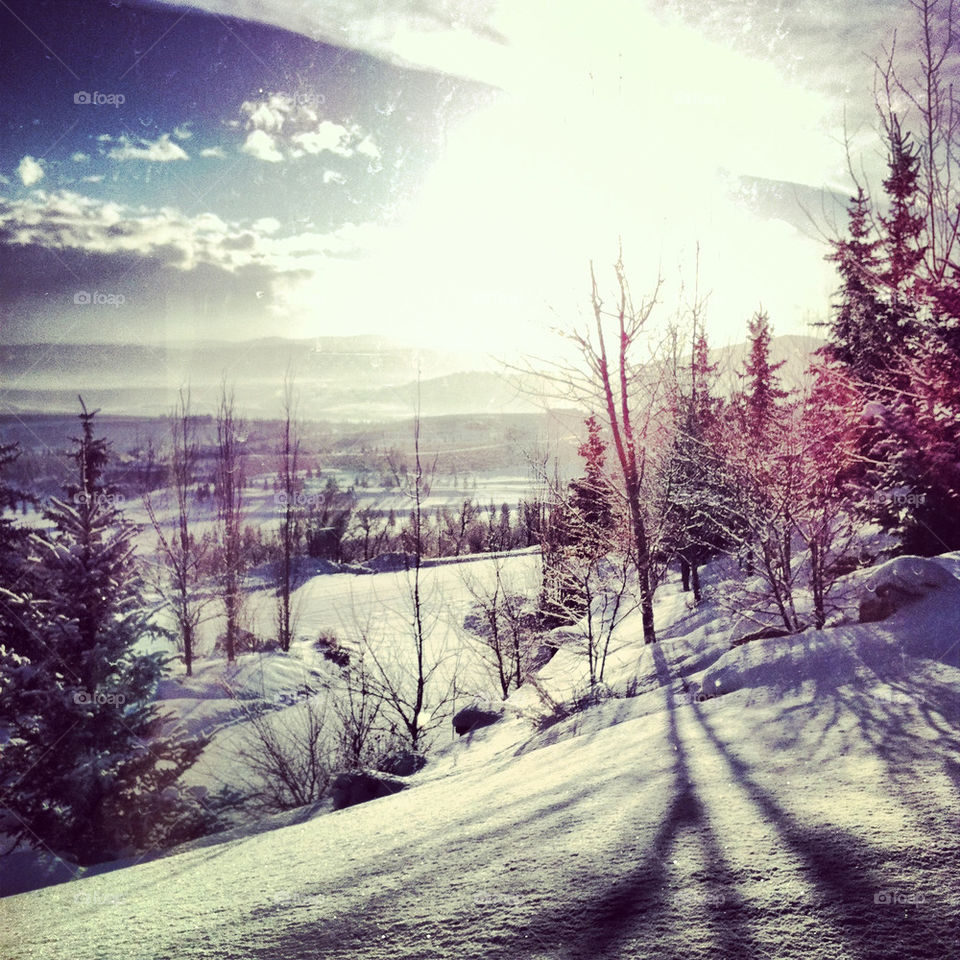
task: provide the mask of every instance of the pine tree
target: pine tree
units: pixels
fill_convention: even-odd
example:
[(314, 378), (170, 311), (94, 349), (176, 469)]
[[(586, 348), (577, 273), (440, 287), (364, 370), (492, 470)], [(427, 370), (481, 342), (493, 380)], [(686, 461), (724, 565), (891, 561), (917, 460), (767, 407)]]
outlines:
[(924, 217), (917, 211), (920, 159), (909, 133), (904, 133), (895, 114), (891, 119), (888, 137), (888, 175), (882, 183), (889, 202), (889, 211), (879, 218), (884, 229), (883, 244), (885, 263), (881, 276), (893, 292), (895, 299), (908, 298), (918, 290), (917, 271), (923, 261), (925, 250), (921, 239), (924, 227)]
[(876, 378), (875, 372), (888, 362), (889, 354), (883, 347), (879, 319), (883, 308), (877, 294), (880, 272), (879, 241), (872, 235), (870, 199), (860, 186), (856, 196), (850, 198), (848, 209), (848, 238), (834, 241), (833, 252), (826, 258), (836, 264), (842, 281), (838, 300), (834, 303), (833, 316), (828, 325), (828, 355), (848, 367), (864, 380), (871, 381)]
[(753, 441), (768, 444), (780, 418), (779, 405), (788, 395), (779, 385), (779, 371), (785, 361), (771, 362), (770, 353), (772, 337), (772, 330), (767, 313), (761, 309), (752, 316), (748, 323), (749, 351), (742, 376), (746, 381), (746, 387), (742, 394), (742, 413), (745, 427)]
[(0, 675), (0, 699), (5, 705), (0, 721), (10, 736), (0, 757), (0, 792), (6, 812), (3, 828), (28, 843), (40, 845), (83, 864), (109, 859), (125, 851), (143, 849), (189, 830), (188, 821), (197, 822), (199, 811), (173, 803), (164, 792), (195, 759), (204, 744), (197, 741), (181, 742), (155, 736), (159, 720), (151, 701), (165, 665), (160, 653), (140, 653), (135, 646), (155, 629), (149, 624), (134, 559), (133, 530), (118, 510), (116, 493), (103, 480), (109, 453), (106, 441), (93, 435), (94, 412), (88, 412), (81, 402), (81, 436), (74, 439), (75, 479), (44, 513), (52, 532), (33, 535), (31, 561), (43, 567), (32, 594), (21, 594), (21, 608), (29, 611), (30, 655), (4, 650), (4, 669)]
[(720, 545), (723, 536), (713, 518), (721, 508), (723, 495), (717, 483), (719, 468), (717, 448), (717, 429), (721, 402), (711, 394), (717, 365), (710, 362), (708, 339), (702, 331), (694, 334), (689, 367), (689, 383), (678, 391), (677, 412), (678, 428), (674, 435), (667, 482), (666, 541), (672, 554), (679, 556), (684, 590), (692, 588), (695, 602), (702, 600), (698, 569)]

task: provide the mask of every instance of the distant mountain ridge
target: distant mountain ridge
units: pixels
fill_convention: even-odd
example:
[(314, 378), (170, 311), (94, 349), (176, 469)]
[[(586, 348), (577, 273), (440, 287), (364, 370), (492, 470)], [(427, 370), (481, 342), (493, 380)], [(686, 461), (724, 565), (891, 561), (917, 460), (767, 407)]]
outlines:
[[(421, 410), (424, 416), (475, 413), (526, 413), (557, 405), (534, 374), (501, 374), (488, 357), (417, 349), (372, 336), (289, 339), (274, 337), (241, 342), (205, 341), (162, 344), (29, 344), (0, 346), (0, 411), (60, 413), (75, 411), (79, 392), (89, 404), (112, 414), (155, 416), (168, 412), (180, 387), (189, 384), (196, 413), (212, 413), (222, 378), (235, 385), (238, 404), (247, 416), (272, 418), (278, 415), (281, 384), (289, 369), (300, 395), (300, 413), (307, 419), (357, 421), (410, 416), (416, 405), (418, 372)], [(788, 388), (803, 383), (812, 353), (823, 342), (811, 336), (787, 335), (772, 339), (772, 360), (785, 362), (780, 376)], [(734, 382), (749, 349), (744, 343), (713, 350), (724, 393)]]

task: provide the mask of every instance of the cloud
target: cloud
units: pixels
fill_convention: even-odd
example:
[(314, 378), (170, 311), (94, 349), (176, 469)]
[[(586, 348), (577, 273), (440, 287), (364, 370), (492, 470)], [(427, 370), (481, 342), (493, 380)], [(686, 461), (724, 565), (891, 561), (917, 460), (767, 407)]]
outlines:
[[(361, 51), (397, 65), (423, 68), (457, 76), (497, 83), (504, 75), (508, 61), (518, 64), (493, 18), (503, 7), (530, 6), (519, 2), (498, 5), (490, 0), (385, 0), (358, 3), (354, 0), (333, 0), (321, 3), (292, 3), (288, 0), (164, 0), (168, 6), (199, 8), (219, 15), (271, 24), (309, 37), (316, 41)], [(543, 18), (543, 10), (538, 3), (531, 14)]]
[(21, 339), (44, 339), (53, 331), (69, 329), (74, 337), (103, 337), (102, 312), (73, 315), (72, 295), (78, 289), (123, 293), (127, 299), (124, 323), (115, 335), (135, 341), (140, 335), (156, 338), (158, 329), (180, 337), (196, 336), (199, 323), (207, 336), (261, 336), (265, 329), (282, 329), (288, 336), (316, 333), (317, 314), (316, 299), (299, 292), (305, 283), (314, 291), (320, 277), (339, 277), (336, 309), (346, 317), (359, 286), (373, 286), (370, 275), (357, 276), (367, 252), (378, 242), (378, 228), (349, 224), (328, 234), (306, 226), (302, 232), (284, 236), (282, 224), (273, 216), (235, 222), (209, 212), (192, 216), (170, 207), (150, 208), (89, 197), (69, 190), (47, 191), (36, 189), (23, 199), (0, 198), (0, 274), (5, 278), (0, 299), (13, 317), (3, 333)]
[(82, 182), (91, 183), (100, 183), (105, 179), (103, 174), (97, 175), (90, 175), (82, 177)]
[(193, 135), (193, 133), (189, 128), (189, 124), (184, 124), (174, 128), (173, 132), (173, 136), (182, 141), (190, 139)]
[(303, 153), (314, 154), (329, 152), (342, 157), (352, 157), (353, 151), (349, 146), (350, 132), (342, 126), (325, 120), (315, 129), (294, 134), (290, 139), (295, 148), (292, 153), (295, 157)]
[(277, 163), (284, 159), (327, 154), (348, 160), (358, 154), (379, 163), (381, 153), (371, 135), (357, 125), (348, 126), (328, 119), (320, 120), (315, 107), (320, 105), (319, 100), (312, 100), (307, 96), (295, 99), (285, 94), (271, 93), (262, 100), (243, 102), (240, 109), (247, 135), (242, 150), (262, 161)]
[(117, 144), (107, 151), (107, 156), (117, 161), (140, 160), (151, 162), (166, 162), (189, 159), (188, 154), (177, 144), (171, 141), (170, 135), (164, 133), (155, 142), (140, 138), (136, 143), (124, 134), (114, 140), (107, 135), (102, 135), (99, 139)]
[(90, 158), (89, 155), (80, 151), (78, 151), (73, 154), (71, 158), (73, 162), (81, 163), (89, 161)]
[(241, 149), (246, 153), (261, 161), (279, 163), (284, 159), (283, 155), (277, 148), (275, 139), (262, 129), (256, 129), (249, 133)]
[(44, 178), (45, 174), (40, 162), (29, 155), (25, 155), (21, 160), (17, 168), (17, 173), (24, 186), (28, 187), (32, 186)]
[(204, 158), (211, 158), (224, 159), (226, 155), (222, 148), (218, 146), (203, 148), (200, 152), (200, 156)]
[(184, 272), (205, 264), (230, 273), (255, 264), (277, 274), (301, 271), (307, 262), (320, 263), (324, 258), (356, 256), (364, 235), (351, 225), (330, 234), (308, 232), (280, 238), (281, 223), (273, 217), (258, 218), (251, 223), (229, 222), (210, 212), (189, 216), (173, 208), (145, 208), (92, 198), (67, 190), (52, 192), (39, 190), (23, 201), (0, 198), (0, 246), (15, 247), (36, 246), (53, 250), (74, 250), (101, 256), (151, 259)]

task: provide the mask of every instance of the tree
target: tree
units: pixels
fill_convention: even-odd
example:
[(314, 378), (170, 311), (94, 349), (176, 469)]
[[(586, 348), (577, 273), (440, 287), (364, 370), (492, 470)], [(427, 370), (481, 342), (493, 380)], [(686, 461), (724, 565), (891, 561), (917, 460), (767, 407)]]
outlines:
[(278, 534), (280, 556), (276, 565), (277, 619), (277, 640), (281, 650), (289, 651), (294, 629), (294, 616), (292, 598), (294, 583), (294, 566), (301, 537), (301, 509), (297, 499), (302, 489), (299, 478), (300, 431), (295, 418), (294, 383), (289, 371), (284, 379), (282, 396), (283, 416), (280, 441), (277, 449), (278, 469), (278, 499), (281, 509), (281, 517)]
[(30, 562), (29, 550), (30, 534), (29, 528), (18, 525), (14, 517), (17, 503), (36, 503), (36, 498), (6, 481), (6, 475), (21, 456), (19, 444), (0, 444), (0, 640), (9, 654), (31, 655), (37, 652), (35, 639), (28, 625), (29, 615), (29, 596), (33, 593), (37, 575), (36, 565)]
[(654, 450), (665, 445), (664, 430), (673, 426), (663, 416), (663, 371), (655, 362), (655, 349), (643, 364), (636, 355), (644, 342), (649, 345), (648, 324), (657, 303), (662, 280), (658, 279), (652, 295), (636, 303), (632, 298), (621, 253), (614, 265), (616, 296), (613, 309), (607, 309), (599, 290), (592, 262), (590, 266), (592, 323), (567, 335), (581, 355), (581, 366), (557, 364), (553, 374), (538, 373), (558, 386), (567, 396), (599, 412), (610, 435), (619, 470), (618, 493), (623, 498), (630, 521), (631, 553), (636, 566), (644, 637), (648, 644), (656, 641), (653, 606), (656, 583), (655, 559), (651, 545), (651, 534), (664, 518), (656, 513), (662, 503), (649, 496), (655, 480)]
[(464, 585), (474, 600), (464, 622), (464, 627), (477, 641), (484, 659), (494, 676), (504, 700), (512, 691), (523, 684), (535, 654), (539, 629), (539, 619), (529, 600), (513, 588), (505, 574), (504, 561), (496, 557), (493, 561), (494, 579), (492, 584), (485, 584), (482, 579), (470, 577), (464, 570)]
[(191, 532), (191, 506), (190, 489), (195, 480), (195, 471), (197, 459), (196, 426), (190, 410), (190, 393), (180, 389), (176, 406), (169, 418), (170, 440), (169, 476), (175, 505), (175, 525), (173, 533), (169, 533), (157, 514), (153, 498), (149, 493), (144, 495), (144, 505), (158, 539), (159, 556), (167, 575), (160, 588), (173, 614), (177, 629), (178, 644), (182, 652), (187, 676), (191, 676), (194, 657), (194, 636), (202, 616), (204, 604), (196, 595), (209, 545), (207, 538), (197, 539)]
[(406, 573), (408, 585), (408, 602), (405, 611), (409, 617), (409, 628), (405, 635), (390, 643), (375, 641), (369, 624), (362, 629), (364, 655), (370, 671), (370, 682), (389, 719), (406, 738), (410, 748), (415, 751), (422, 747), (425, 736), (443, 722), (456, 695), (456, 672), (443, 671), (447, 657), (435, 640), (436, 611), (431, 609), (423, 590), (422, 563), (425, 544), (424, 502), (429, 495), (431, 481), (436, 465), (425, 467), (421, 455), (420, 381), (418, 376), (416, 408), (413, 423), (413, 468), (395, 456), (391, 457), (391, 467), (399, 489), (410, 502), (410, 560)]
[(29, 654), (0, 647), (4, 662), (0, 677), (1, 723), (7, 738), (0, 760), (0, 793), (5, 811), (1, 828), (17, 838), (86, 864), (113, 858), (125, 849), (148, 849), (168, 835), (190, 833), (183, 821), (200, 816), (198, 810), (169, 802), (165, 794), (204, 747), (202, 741), (180, 741), (156, 735), (160, 718), (151, 702), (165, 663), (158, 653), (137, 653), (136, 644), (156, 630), (150, 623), (134, 558), (133, 531), (118, 509), (115, 491), (103, 481), (110, 450), (106, 441), (94, 435), (94, 412), (88, 412), (81, 399), (81, 435), (74, 439), (73, 476), (62, 498), (53, 498), (44, 515), (53, 532), (31, 536), (31, 561), (43, 567), (32, 594), (19, 596), (19, 609), (29, 613), (27, 624), (32, 640)]
[(243, 584), (246, 568), (246, 559), (243, 548), (243, 489), (245, 484), (242, 445), (243, 423), (236, 418), (233, 393), (224, 380), (221, 385), (217, 419), (217, 452), (215, 498), (217, 509), (219, 544), (218, 568), (220, 585), (220, 597), (224, 607), (225, 621), (224, 645), (228, 661), (235, 661), (243, 604)]
[(788, 393), (779, 386), (779, 365), (770, 360), (771, 329), (767, 316), (760, 310), (749, 321), (750, 347), (741, 378), (745, 387), (731, 399), (733, 415), (718, 423), (714, 448), (718, 498), (708, 509), (714, 543), (746, 564), (747, 579), (734, 599), (737, 607), (746, 609), (766, 627), (769, 615), (777, 619), (790, 634), (803, 628), (803, 621), (797, 606), (797, 592), (800, 569), (793, 554), (794, 516), (800, 476), (797, 467), (799, 454), (794, 405), (787, 402)]
[(707, 337), (698, 327), (699, 305), (694, 309), (692, 345), (687, 374), (689, 382), (678, 385), (677, 410), (678, 421), (666, 476), (667, 486), (665, 511), (667, 519), (665, 541), (680, 559), (682, 583), (684, 592), (692, 588), (694, 603), (699, 603), (703, 596), (698, 568), (723, 546), (722, 531), (713, 518), (722, 508), (723, 493), (716, 480), (721, 474), (718, 458), (721, 402), (711, 394), (717, 365), (710, 363)]
[(304, 700), (284, 711), (282, 721), (276, 713), (265, 712), (261, 706), (251, 707), (235, 696), (246, 715), (247, 733), (234, 751), (235, 763), (233, 769), (239, 771), (239, 780), (254, 806), (267, 813), (281, 812), (317, 802), (326, 795), (333, 771), (329, 725), (327, 720), (325, 701), (311, 691)]
[(349, 528), (356, 501), (356, 497), (352, 489), (341, 490), (335, 478), (331, 477), (327, 481), (322, 492), (310, 498), (307, 518), (305, 522), (305, 536), (308, 555), (314, 558), (328, 559), (338, 563), (344, 560), (344, 539)]
[(850, 198), (848, 209), (848, 237), (836, 240), (827, 259), (835, 263), (841, 279), (839, 298), (833, 305), (832, 317), (828, 323), (828, 343), (826, 349), (829, 356), (847, 366), (864, 380), (874, 381), (889, 359), (889, 350), (884, 348), (883, 330), (880, 322), (881, 306), (878, 295), (878, 278), (880, 274), (879, 242), (873, 234), (870, 199), (862, 187), (858, 185), (856, 195)]
[[(899, 550), (928, 555), (960, 547), (960, 524), (955, 520), (960, 502), (960, 488), (956, 482), (960, 453), (960, 399), (952, 378), (960, 367), (960, 271), (956, 257), (960, 238), (960, 106), (951, 77), (957, 38), (951, 4), (936, 0), (911, 0), (917, 18), (919, 59), (902, 69), (894, 41), (877, 64), (878, 91), (877, 106), (887, 157), (883, 208), (875, 212), (862, 202), (863, 215), (851, 216), (850, 239), (835, 241), (832, 258), (838, 261), (844, 285), (831, 329), (831, 352), (853, 372), (872, 415), (861, 422), (856, 480), (851, 489), (861, 516), (876, 521), (899, 541)], [(865, 317), (860, 344), (849, 334), (848, 319), (858, 311)], [(849, 278), (860, 275), (867, 290), (856, 290)], [(867, 242), (866, 220), (876, 227)]]
[(771, 442), (771, 437), (782, 421), (780, 403), (789, 395), (779, 386), (779, 371), (785, 361), (773, 363), (770, 356), (772, 336), (772, 329), (767, 313), (760, 308), (748, 321), (748, 336), (749, 350), (742, 377), (747, 383), (740, 396), (740, 408), (743, 423), (752, 441), (766, 445)]

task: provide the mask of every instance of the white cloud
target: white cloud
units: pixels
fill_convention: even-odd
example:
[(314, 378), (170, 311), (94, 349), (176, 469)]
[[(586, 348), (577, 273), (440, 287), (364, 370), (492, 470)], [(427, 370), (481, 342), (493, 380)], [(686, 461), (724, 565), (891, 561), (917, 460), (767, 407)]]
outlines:
[(246, 153), (262, 161), (277, 163), (283, 161), (283, 155), (277, 148), (276, 142), (272, 136), (263, 130), (255, 129), (249, 133), (241, 149)]
[(81, 163), (89, 161), (90, 158), (89, 155), (80, 151), (78, 151), (73, 154), (71, 158), (74, 162)]
[(272, 217), (264, 217), (253, 222), (251, 229), (256, 232), (266, 235), (270, 235), (275, 233), (280, 230), (281, 225), (279, 221)]
[(330, 170), (326, 170), (323, 174), (322, 182), (326, 185), (333, 183), (340, 185), (346, 184), (347, 180), (346, 176), (336, 171)]
[(325, 120), (315, 129), (294, 134), (289, 140), (296, 146), (291, 155), (298, 156), (303, 152), (309, 154), (316, 154), (328, 152), (344, 157), (350, 157), (354, 152), (349, 146), (351, 136), (349, 131), (341, 125)]
[(45, 172), (40, 162), (29, 155), (25, 155), (21, 160), (17, 168), (17, 173), (23, 185), (28, 187), (32, 186), (44, 178)]
[(329, 154), (347, 159), (359, 154), (379, 163), (380, 152), (371, 135), (356, 125), (348, 126), (328, 119), (320, 120), (314, 107), (320, 105), (320, 101), (307, 98), (295, 100), (284, 94), (270, 93), (263, 100), (242, 102), (240, 110), (248, 136), (242, 148), (245, 152), (262, 160), (275, 163), (284, 159)]
[(193, 135), (193, 133), (187, 124), (174, 127), (173, 136), (182, 141), (190, 139)]
[(136, 143), (126, 136), (122, 135), (114, 141), (110, 141), (108, 136), (106, 142), (114, 142), (118, 145), (111, 148), (107, 154), (110, 158), (118, 161), (137, 160), (152, 162), (166, 162), (189, 159), (188, 154), (177, 144), (171, 141), (169, 134), (163, 133), (155, 142), (140, 138)]
[(165, 266), (188, 271), (204, 265), (232, 273), (247, 267), (260, 267), (272, 276), (304, 274), (331, 257), (354, 256), (365, 242), (365, 232), (350, 225), (329, 235), (311, 231), (280, 238), (281, 223), (273, 217), (260, 218), (250, 223), (229, 222), (209, 211), (192, 217), (172, 208), (151, 209), (95, 199), (72, 191), (47, 192), (39, 189), (27, 199), (14, 201), (0, 198), (0, 230), (7, 238), (6, 243), (22, 246), (33, 245), (104, 256), (135, 256), (158, 261)]
[(91, 183), (100, 183), (105, 179), (103, 174), (98, 175), (90, 175), (82, 177), (82, 182)]
[(203, 148), (200, 152), (200, 156), (204, 158), (213, 158), (224, 159), (226, 155), (222, 148), (218, 146)]

